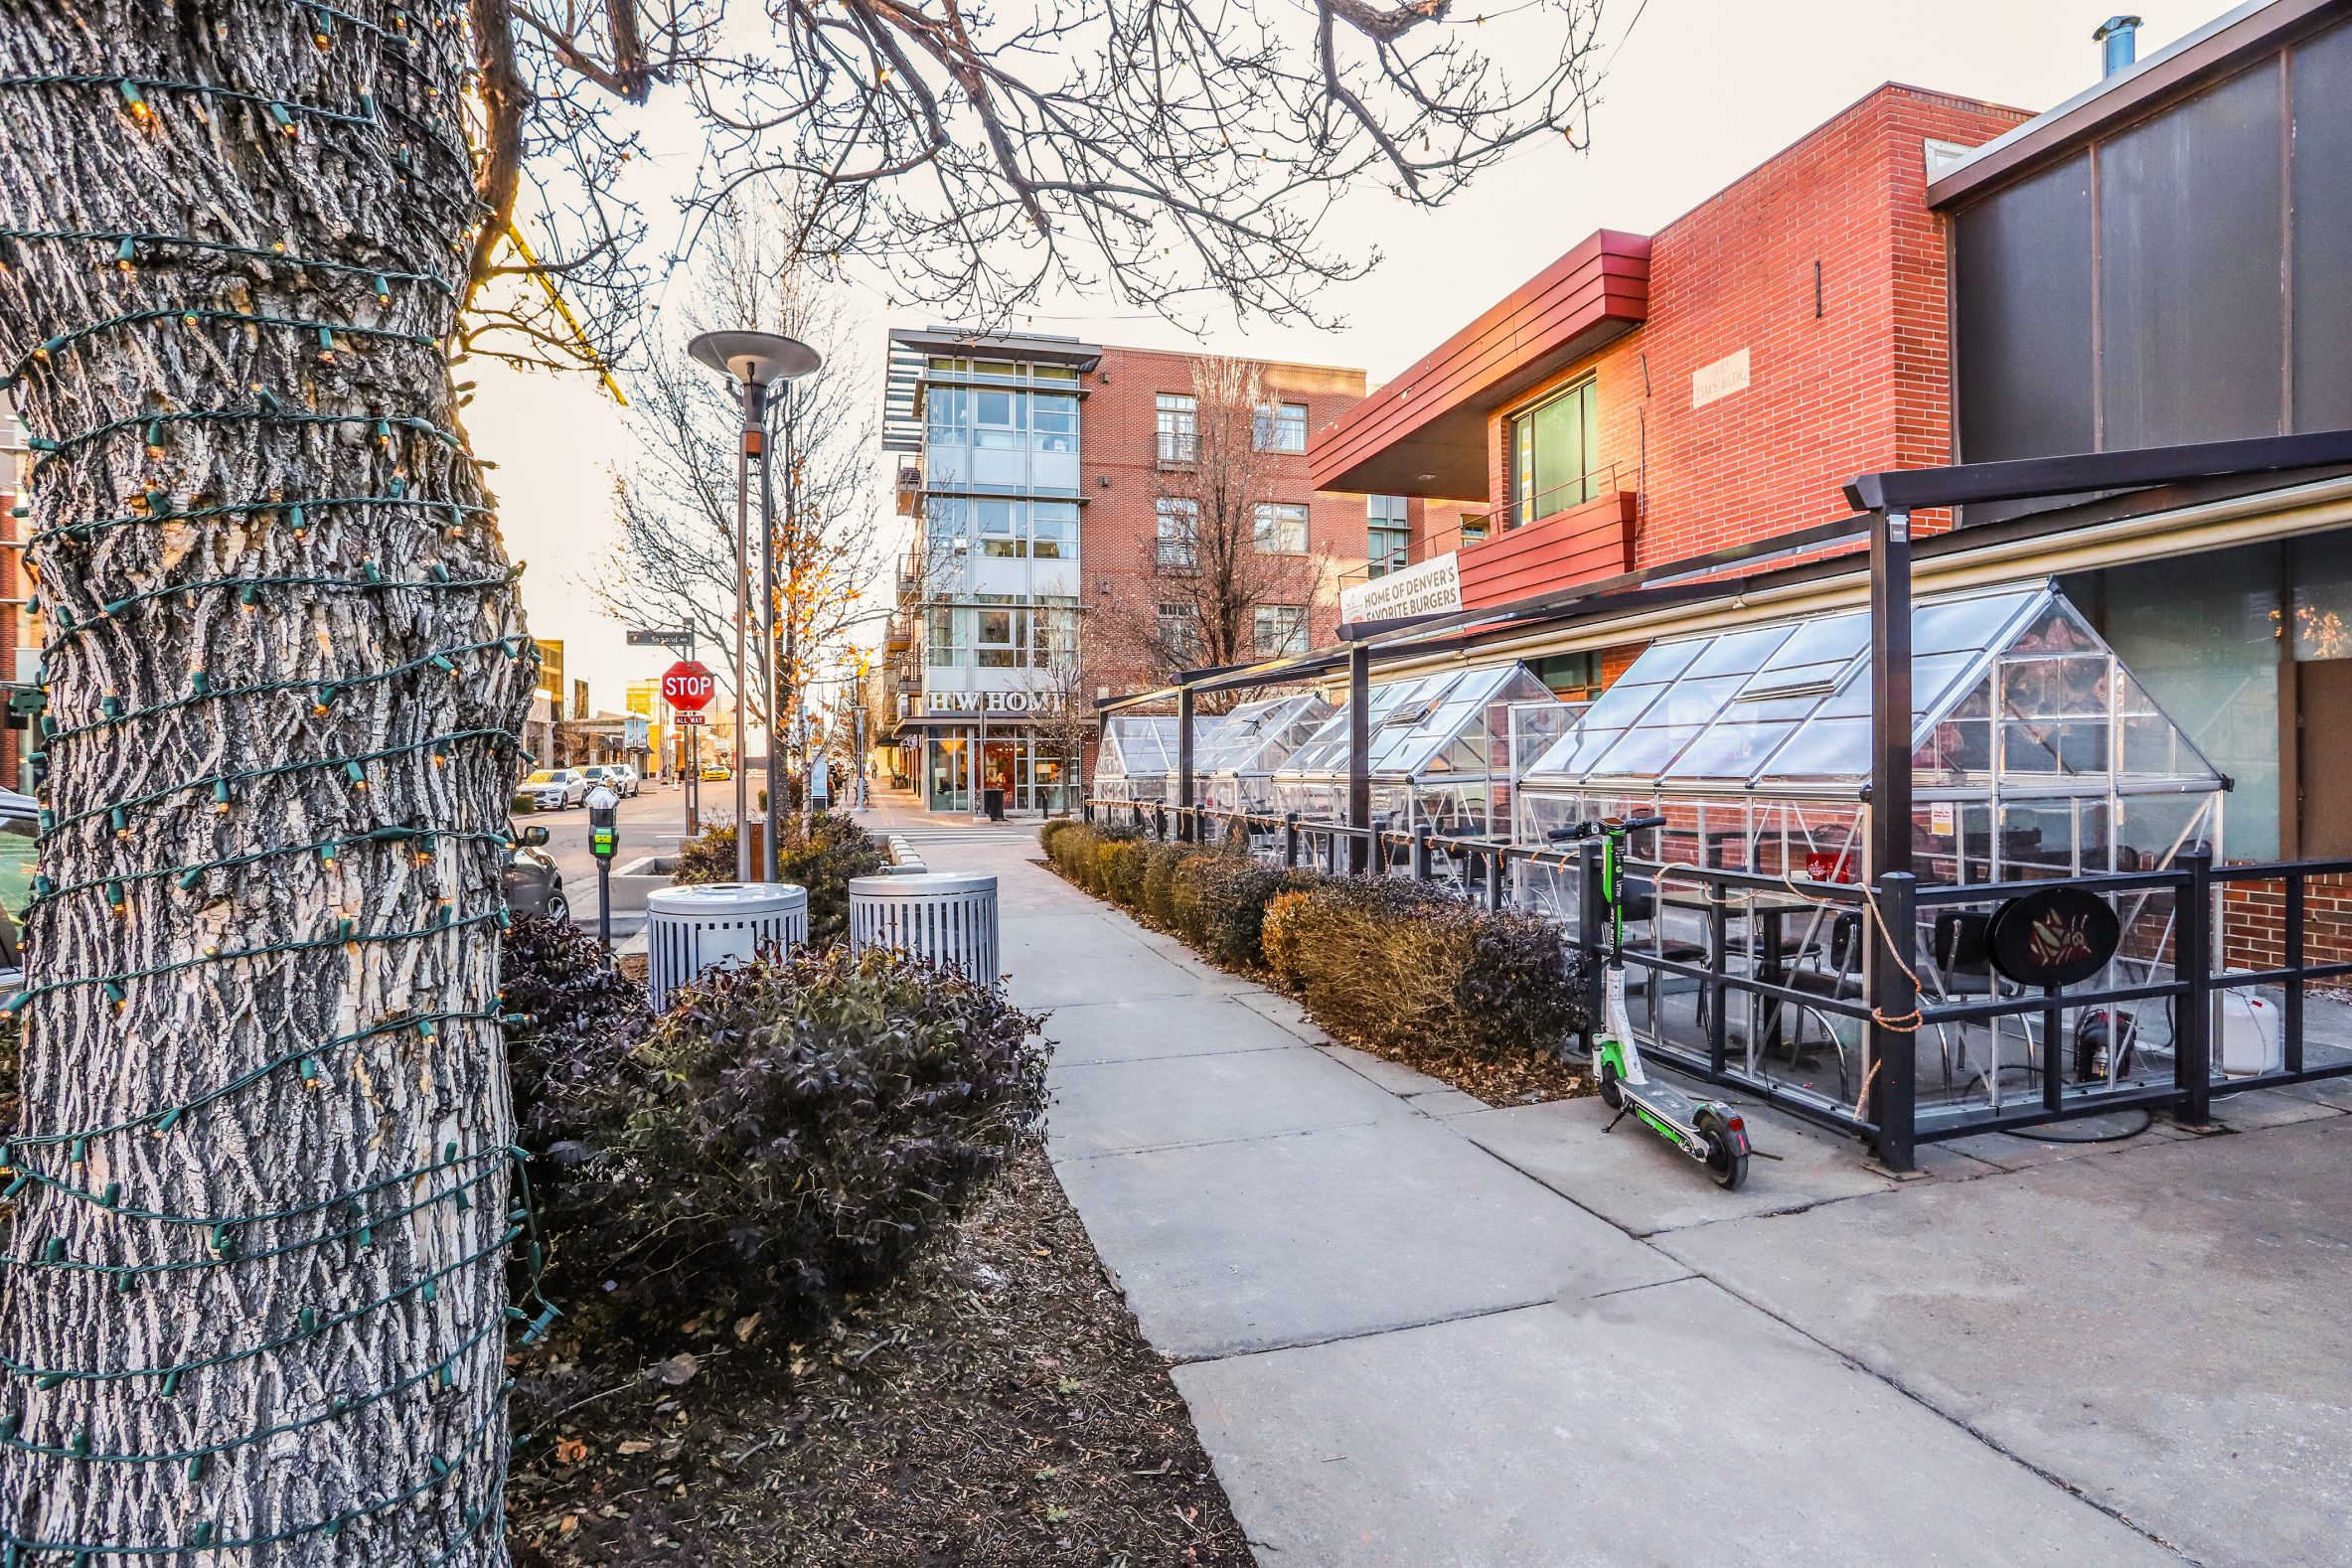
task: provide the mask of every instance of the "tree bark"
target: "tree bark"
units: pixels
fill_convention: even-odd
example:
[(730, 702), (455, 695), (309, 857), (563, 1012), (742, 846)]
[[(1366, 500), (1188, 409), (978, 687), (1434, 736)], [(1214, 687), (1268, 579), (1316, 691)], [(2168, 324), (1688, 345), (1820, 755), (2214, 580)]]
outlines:
[(534, 657), (485, 492), (461, 440), (443, 346), (465, 278), (475, 195), (460, 112), (466, 39), (454, 6), (343, 0), (326, 12), (280, 0), (0, 0), (0, 374), (16, 373), (34, 453), (28, 556), (43, 606), (47, 698), (45, 890), (28, 916), (24, 1122), (7, 1155), (20, 1188), (0, 1291), (0, 1531), (25, 1554), (220, 1549), (220, 1562), (503, 1563), (505, 1275), (511, 1127), (495, 996), (505, 819)]

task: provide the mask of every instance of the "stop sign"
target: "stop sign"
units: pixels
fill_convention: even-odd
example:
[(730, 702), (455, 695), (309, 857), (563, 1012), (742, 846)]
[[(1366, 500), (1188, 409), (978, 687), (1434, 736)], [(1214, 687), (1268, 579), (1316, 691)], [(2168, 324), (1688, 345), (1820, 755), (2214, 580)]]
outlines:
[(674, 707), (688, 711), (699, 711), (710, 702), (714, 693), (714, 680), (709, 671), (699, 662), (681, 659), (665, 673), (662, 683), (662, 696)]

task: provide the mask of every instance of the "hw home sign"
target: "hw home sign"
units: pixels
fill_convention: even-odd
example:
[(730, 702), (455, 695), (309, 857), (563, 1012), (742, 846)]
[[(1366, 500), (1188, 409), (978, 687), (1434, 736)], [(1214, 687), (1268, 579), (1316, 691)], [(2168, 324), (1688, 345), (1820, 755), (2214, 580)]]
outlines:
[(980, 712), (1025, 714), (1058, 713), (1065, 709), (1062, 694), (1012, 690), (980, 692), (928, 692), (924, 694), (924, 711), (929, 714), (943, 715)]

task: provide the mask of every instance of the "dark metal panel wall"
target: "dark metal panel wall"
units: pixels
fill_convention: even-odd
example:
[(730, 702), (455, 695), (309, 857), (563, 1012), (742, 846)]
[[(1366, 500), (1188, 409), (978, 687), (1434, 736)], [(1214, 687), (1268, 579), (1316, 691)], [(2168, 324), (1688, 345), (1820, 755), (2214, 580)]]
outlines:
[(2092, 215), (2088, 153), (1993, 195), (1967, 211), (1954, 234), (1954, 267), (1961, 302), (1957, 332), (1960, 461), (1971, 462), (2094, 450), (2091, 235)]
[(2259, 436), (2282, 432), (2284, 330), (2280, 75), (2274, 59), (2116, 136), (2100, 150), (2099, 197), (2102, 448), (2110, 450)]
[(2316, 38), (2292, 54), (2294, 244), (2292, 261), (2293, 428), (2299, 431), (2352, 427), (2352, 25)]

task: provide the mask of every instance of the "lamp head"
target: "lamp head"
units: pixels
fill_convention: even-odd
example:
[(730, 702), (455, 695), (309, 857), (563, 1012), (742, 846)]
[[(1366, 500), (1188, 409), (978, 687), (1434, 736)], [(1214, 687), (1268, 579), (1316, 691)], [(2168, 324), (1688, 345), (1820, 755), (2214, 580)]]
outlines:
[(816, 350), (798, 340), (782, 335), (750, 331), (704, 333), (690, 342), (689, 353), (696, 361), (734, 380), (763, 388), (777, 382), (801, 379), (818, 369), (822, 362)]

